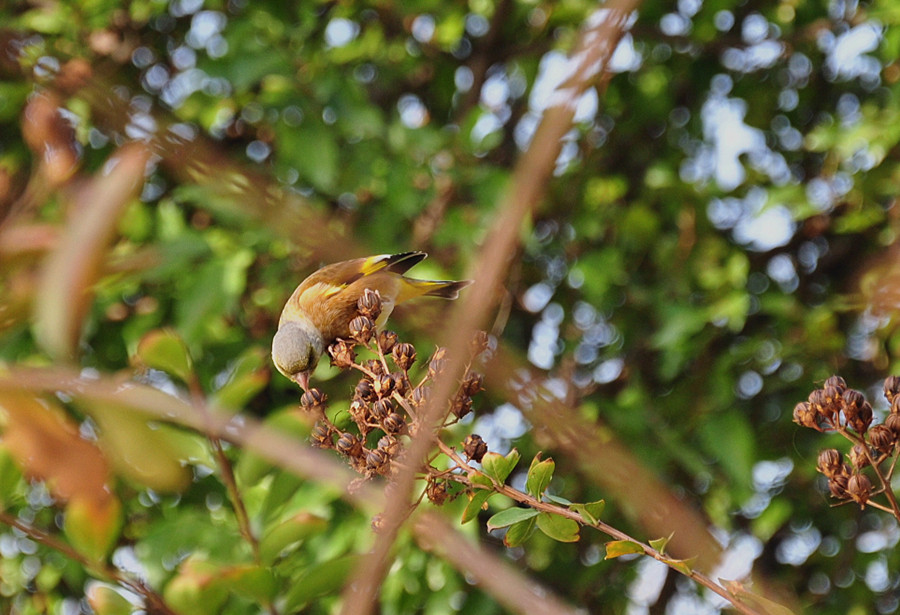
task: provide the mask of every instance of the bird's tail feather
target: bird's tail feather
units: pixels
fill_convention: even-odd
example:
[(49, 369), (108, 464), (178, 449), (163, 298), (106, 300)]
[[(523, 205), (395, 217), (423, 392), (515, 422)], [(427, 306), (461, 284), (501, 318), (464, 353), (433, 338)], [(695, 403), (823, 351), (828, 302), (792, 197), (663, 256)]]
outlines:
[[(442, 281), (420, 280), (409, 278), (404, 278), (404, 281), (409, 288), (408, 299), (417, 296), (424, 296), (437, 297), (447, 299), (456, 299), (459, 295), (460, 290), (472, 284), (472, 280), (454, 281)], [(407, 298), (402, 296), (407, 293), (401, 292), (401, 301)]]

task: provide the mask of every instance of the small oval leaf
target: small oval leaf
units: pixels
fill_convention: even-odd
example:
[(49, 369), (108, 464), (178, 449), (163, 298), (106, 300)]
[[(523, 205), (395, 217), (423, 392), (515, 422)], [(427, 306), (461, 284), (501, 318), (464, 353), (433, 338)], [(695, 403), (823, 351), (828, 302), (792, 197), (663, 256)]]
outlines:
[(526, 491), (535, 498), (540, 499), (550, 483), (555, 469), (555, 463), (551, 458), (541, 461), (539, 452), (534, 458), (529, 469), (526, 481)]
[(546, 513), (541, 513), (536, 520), (537, 526), (544, 534), (553, 539), (560, 542), (576, 542), (580, 537), (578, 523), (571, 519), (556, 514)]
[(103, 498), (95, 498), (73, 497), (65, 507), (64, 534), (72, 546), (80, 553), (94, 561), (104, 561), (118, 540), (123, 521), (121, 504), (115, 496), (110, 496)]
[(490, 452), (484, 455), (481, 463), (485, 474), (489, 476), (499, 483), (503, 484), (518, 462), (520, 457), (518, 450), (514, 449), (504, 457), (498, 454)]
[(511, 525), (505, 534), (503, 541), (506, 547), (515, 547), (524, 543), (534, 532), (536, 517)]
[(606, 542), (606, 555), (604, 559), (612, 559), (623, 555), (643, 553), (643, 547), (639, 544), (635, 542), (626, 540), (617, 540), (617, 541)]
[(138, 363), (146, 367), (159, 370), (177, 378), (186, 384), (192, 377), (192, 361), (186, 345), (179, 335), (173, 329), (165, 328), (151, 331), (144, 335), (138, 344), (135, 359)]
[(480, 489), (473, 492), (469, 497), (469, 501), (462, 515), (461, 523), (466, 523), (477, 517), (480, 512), (484, 509), (487, 501), (491, 496), (495, 495), (495, 492), (487, 489)]
[(661, 554), (665, 554), (665, 549), (673, 534), (668, 535), (670, 536), (651, 540), (649, 542), (650, 546)]
[(491, 530), (506, 527), (525, 520), (538, 516), (540, 512), (534, 509), (521, 508), (513, 507), (497, 513), (490, 518), (487, 523), (487, 530)]

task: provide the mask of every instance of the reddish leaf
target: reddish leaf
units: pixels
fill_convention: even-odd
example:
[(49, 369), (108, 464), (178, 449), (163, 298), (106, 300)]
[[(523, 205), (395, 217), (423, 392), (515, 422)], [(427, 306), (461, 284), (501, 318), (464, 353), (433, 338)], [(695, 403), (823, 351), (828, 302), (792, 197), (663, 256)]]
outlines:
[(4, 441), (7, 448), (22, 466), (26, 475), (32, 478), (46, 481), (53, 494), (60, 499), (67, 500), (74, 498), (98, 502), (110, 497), (106, 485), (109, 475), (108, 465), (100, 450), (93, 444), (80, 437), (77, 426), (67, 418), (57, 404), (23, 393), (10, 390), (0, 390), (0, 408), (6, 411), (8, 419), (4, 432)]
[(78, 192), (72, 204), (78, 213), (70, 218), (65, 234), (52, 253), (48, 255), (41, 279), (35, 305), (35, 334), (45, 350), (57, 359), (71, 359), (75, 354), (83, 321), (91, 301), (93, 285), (97, 280), (107, 247), (114, 233), (119, 216), (143, 184), (144, 172), (151, 153), (145, 145), (131, 144), (120, 149), (105, 166), (105, 170), (93, 178), (84, 189)]

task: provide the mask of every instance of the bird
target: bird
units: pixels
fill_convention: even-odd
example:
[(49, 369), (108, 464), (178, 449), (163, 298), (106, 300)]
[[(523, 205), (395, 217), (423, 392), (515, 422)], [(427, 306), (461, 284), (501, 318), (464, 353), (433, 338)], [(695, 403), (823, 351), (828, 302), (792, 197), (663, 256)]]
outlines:
[(283, 308), (272, 344), (272, 360), (279, 372), (308, 392), (310, 375), (328, 346), (337, 340), (350, 338), (349, 323), (357, 313), (357, 302), (367, 289), (379, 292), (382, 304), (382, 311), (376, 322), (376, 328), (381, 329), (396, 304), (421, 296), (456, 299), (461, 289), (471, 284), (472, 280), (455, 281), (413, 279), (403, 274), (428, 256), (423, 251), (410, 251), (396, 254), (385, 254), (343, 261), (324, 266), (313, 273), (297, 286)]

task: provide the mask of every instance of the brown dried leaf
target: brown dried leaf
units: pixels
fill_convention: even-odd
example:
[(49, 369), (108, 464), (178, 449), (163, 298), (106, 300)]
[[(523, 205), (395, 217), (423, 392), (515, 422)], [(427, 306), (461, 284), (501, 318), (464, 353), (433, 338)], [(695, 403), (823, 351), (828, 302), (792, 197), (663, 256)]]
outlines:
[(62, 238), (45, 263), (35, 305), (35, 330), (39, 343), (56, 359), (69, 359), (74, 356), (80, 334), (82, 323), (92, 297), (91, 288), (97, 279), (107, 246), (113, 235), (120, 214), (143, 183), (144, 173), (150, 154), (149, 148), (141, 144), (130, 144), (121, 148), (105, 166), (106, 171), (97, 174), (74, 198), (73, 209), (79, 214), (71, 219)]
[(108, 500), (109, 493), (106, 484), (110, 475), (106, 460), (96, 446), (80, 437), (77, 426), (65, 416), (57, 404), (25, 393), (2, 389), (0, 393), (0, 408), (9, 416), (2, 436), (6, 447), (22, 466), (26, 475), (31, 478), (46, 481), (53, 495), (64, 500), (75, 498), (88, 501), (100, 502)]

